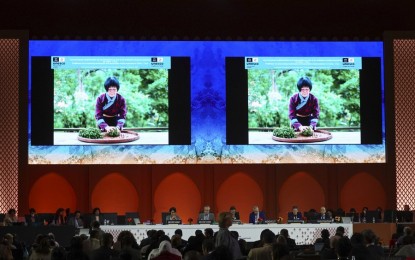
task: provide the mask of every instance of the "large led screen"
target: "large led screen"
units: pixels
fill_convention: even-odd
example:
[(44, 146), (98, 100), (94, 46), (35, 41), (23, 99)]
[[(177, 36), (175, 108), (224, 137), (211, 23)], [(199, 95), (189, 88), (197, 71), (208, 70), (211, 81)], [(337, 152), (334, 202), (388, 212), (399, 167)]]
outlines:
[[(386, 162), (385, 147), (384, 94), (383, 81), (383, 44), (379, 42), (297, 42), (141, 41), (29, 41), (29, 164), (184, 164), (207, 163), (223, 164), (238, 163), (382, 163)], [(280, 140), (273, 135), (275, 128), (292, 128), (297, 118), (302, 122), (304, 116), (312, 117), (315, 133), (311, 138)], [(309, 97), (318, 101), (316, 109), (305, 114), (295, 100), (307, 101)], [(301, 87), (296, 86), (305, 78), (311, 85), (303, 98)], [(83, 138), (84, 132), (104, 139), (92, 140)], [(107, 137), (113, 130), (121, 135), (117, 137)]]

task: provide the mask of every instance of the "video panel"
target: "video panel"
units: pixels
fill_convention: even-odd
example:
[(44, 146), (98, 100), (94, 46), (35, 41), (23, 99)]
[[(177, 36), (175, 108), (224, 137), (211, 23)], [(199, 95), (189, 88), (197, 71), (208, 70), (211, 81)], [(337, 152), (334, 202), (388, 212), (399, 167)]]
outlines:
[[(244, 120), (240, 120), (241, 116), (235, 117), (235, 113), (231, 112), (227, 113), (228, 122), (239, 122), (240, 127), (233, 127), (228, 124), (229, 128), (227, 139), (229, 144), (285, 144), (289, 143), (310, 144), (382, 144), (382, 112), (381, 65), (380, 58), (372, 57), (244, 57), (236, 58), (227, 58), (227, 71), (232, 77), (227, 81), (228, 105), (228, 111), (243, 110), (248, 113)], [(293, 128), (299, 135), (301, 126), (315, 130), (315, 138), (307, 137), (290, 140), (290, 138), (274, 138), (273, 129), (282, 127)], [(244, 79), (236, 85), (233, 78)], [(243, 93), (247, 96), (231, 98)], [(301, 88), (302, 83), (306, 88)]]
[[(383, 81), (383, 44), (379, 42), (240, 42), (218, 41), (29, 41), (29, 141), (29, 164), (197, 164), (267, 163), (386, 163), (385, 146), (384, 94)], [(284, 100), (296, 91), (295, 81), (302, 75), (309, 76), (314, 84), (311, 93), (316, 92), (321, 103), (320, 121), (316, 128), (335, 127), (351, 128), (356, 138), (345, 138), (344, 142), (298, 144), (300, 143), (280, 143), (270, 139), (266, 141), (257, 141), (249, 136), (263, 128), (270, 129), (287, 124)], [(126, 99), (127, 107), (124, 129), (135, 132), (141, 137), (136, 141), (121, 143), (82, 143), (76, 140), (80, 129), (88, 127), (97, 129), (96, 104), (98, 96), (105, 93), (104, 83), (110, 77), (115, 77), (119, 82), (119, 93)], [(291, 59), (328, 58), (337, 57), (361, 60), (361, 68), (343, 70), (307, 67), (285, 69), (281, 68), (245, 69), (247, 58), (258, 58), (262, 57), (286, 57)], [(258, 111), (267, 95), (281, 103), (278, 124), (273, 117), (260, 119)], [(67, 68), (52, 68), (54, 57), (56, 62), (73, 58), (102, 59), (99, 66)], [(119, 60), (146, 58), (150, 62), (170, 60), (170, 68), (122, 67)], [(335, 103), (329, 95), (341, 95), (335, 89), (344, 87), (342, 100), (354, 100), (348, 105)], [(325, 122), (329, 111), (334, 120)], [(267, 92), (260, 85), (271, 90)], [(153, 139), (146, 137), (153, 134)], [(334, 90), (326, 92), (326, 88)]]

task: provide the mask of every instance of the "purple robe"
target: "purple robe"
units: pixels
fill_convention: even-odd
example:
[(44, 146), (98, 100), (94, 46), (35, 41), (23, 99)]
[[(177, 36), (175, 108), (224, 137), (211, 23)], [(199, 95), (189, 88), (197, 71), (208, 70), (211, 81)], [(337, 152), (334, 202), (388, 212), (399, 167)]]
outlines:
[(97, 98), (96, 104), (95, 117), (98, 126), (103, 132), (107, 126), (117, 126), (121, 131), (124, 126), (127, 112), (127, 108), (125, 99), (121, 95), (117, 93), (114, 103), (110, 107), (106, 107), (108, 100), (105, 92)]
[(295, 130), (299, 130), (299, 127), (303, 125), (310, 126), (315, 129), (318, 122), (319, 116), (319, 107), (318, 100), (315, 96), (310, 93), (307, 101), (301, 108), (297, 108), (300, 106), (301, 100), (299, 96), (301, 94), (297, 93), (290, 98), (289, 105), (289, 117), (291, 125)]

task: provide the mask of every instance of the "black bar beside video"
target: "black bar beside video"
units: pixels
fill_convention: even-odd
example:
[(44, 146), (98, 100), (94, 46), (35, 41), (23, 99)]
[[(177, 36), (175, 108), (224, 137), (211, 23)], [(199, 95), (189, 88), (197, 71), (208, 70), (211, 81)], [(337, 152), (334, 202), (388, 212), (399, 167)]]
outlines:
[[(119, 61), (125, 61), (127, 65), (132, 59), (136, 58), (139, 62), (146, 58), (150, 59), (149, 64), (155, 67), (150, 69), (123, 67), (122, 65), (118, 68), (111, 61), (111, 57), (107, 57), (108, 67), (91, 68), (87, 67), (59, 69), (59, 58), (67, 62), (71, 58), (45, 56), (32, 57), (31, 76), (31, 145), (35, 146), (70, 145), (83, 145), (78, 143), (59, 139), (65, 129), (72, 131), (88, 127), (97, 128), (96, 107), (98, 97), (108, 92), (104, 85), (107, 78), (114, 77), (119, 83), (118, 93), (126, 100), (126, 117), (123, 129), (132, 129), (137, 132), (144, 131), (163, 132), (164, 143), (145, 142), (140, 144), (190, 145), (191, 137), (190, 104), (190, 57), (184, 57), (152, 57), (113, 57)], [(168, 61), (170, 67), (156, 67)], [(95, 59), (91, 56), (87, 56), (84, 61), (90, 59)], [(57, 59), (54, 68), (53, 58)], [(148, 130), (134, 130), (135, 129), (150, 129)], [(95, 57), (101, 62), (100, 57)], [(119, 143), (120, 146), (127, 143)]]
[[(300, 92), (297, 86), (300, 78), (308, 78), (312, 86), (309, 92), (317, 97), (319, 106), (319, 116), (316, 129), (328, 129), (331, 133), (342, 132), (342, 141), (338, 144), (382, 144), (382, 124), (381, 59), (376, 57), (259, 57), (226, 57), (226, 91), (227, 105), (226, 114), (227, 118), (226, 131), (228, 145), (262, 144), (252, 142), (250, 132), (255, 131), (263, 131), (280, 127), (293, 127), (293, 121), (289, 117), (289, 108), (290, 98)], [(287, 144), (280, 142), (275, 142), (266, 140), (263, 144)], [(257, 68), (258, 64), (268, 64), (268, 66)], [(324, 142), (314, 142), (308, 144), (327, 144)], [(347, 131), (352, 132), (348, 141)], [(330, 144), (337, 144), (335, 137)], [(273, 67), (276, 63), (277, 67)]]

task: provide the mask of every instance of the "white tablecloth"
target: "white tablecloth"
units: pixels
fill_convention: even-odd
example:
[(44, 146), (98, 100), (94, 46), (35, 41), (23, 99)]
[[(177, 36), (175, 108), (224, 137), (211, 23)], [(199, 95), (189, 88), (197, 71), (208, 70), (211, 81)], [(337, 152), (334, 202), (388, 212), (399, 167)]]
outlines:
[[(230, 230), (237, 231), (241, 239), (245, 239), (247, 242), (251, 242), (259, 240), (261, 232), (265, 229), (269, 229), (278, 234), (281, 229), (287, 229), (291, 238), (295, 240), (298, 245), (311, 244), (321, 235), (321, 230), (328, 229), (331, 235), (334, 235), (337, 227), (342, 225), (345, 229), (345, 235), (350, 237), (353, 233), (353, 224), (322, 223), (320, 224), (262, 224), (258, 225), (248, 224), (234, 225), (230, 227)], [(176, 229), (181, 229), (183, 233), (183, 239), (187, 240), (190, 236), (194, 235), (197, 229), (204, 231), (205, 228), (212, 228), (215, 233), (219, 229), (218, 225), (202, 225), (196, 224), (198, 225), (102, 225), (101, 228), (104, 232), (108, 232), (113, 234), (115, 240), (121, 231), (127, 230), (131, 231), (139, 243), (143, 239), (147, 237), (147, 231), (152, 229), (159, 230), (163, 230), (171, 238), (174, 234)]]

